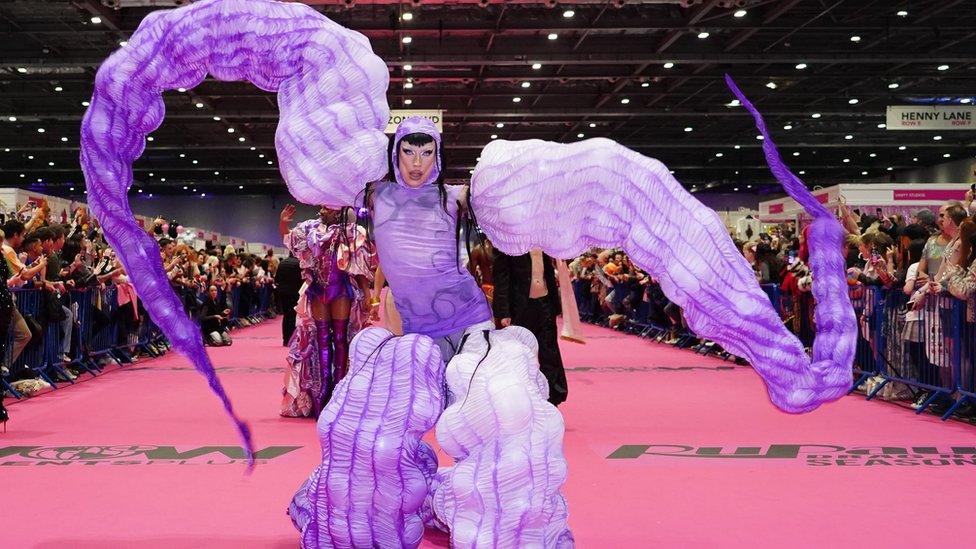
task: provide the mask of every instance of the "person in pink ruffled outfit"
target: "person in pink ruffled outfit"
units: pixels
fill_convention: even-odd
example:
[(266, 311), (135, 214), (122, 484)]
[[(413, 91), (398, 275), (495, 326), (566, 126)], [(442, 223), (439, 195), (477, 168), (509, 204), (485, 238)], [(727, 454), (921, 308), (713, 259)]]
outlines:
[(372, 246), (367, 241), (365, 231), (347, 216), (348, 210), (320, 209), (320, 218), (303, 222), (289, 230), (296, 208), (289, 204), (281, 213), (279, 227), (285, 245), (300, 261), (304, 281), (296, 310), (298, 322), (289, 344), (288, 367), (285, 377), (281, 415), (293, 417), (317, 417), (328, 401), (335, 386), (346, 374), (348, 367), (348, 345), (352, 338), (365, 324), (368, 318), (372, 277), (376, 261)]

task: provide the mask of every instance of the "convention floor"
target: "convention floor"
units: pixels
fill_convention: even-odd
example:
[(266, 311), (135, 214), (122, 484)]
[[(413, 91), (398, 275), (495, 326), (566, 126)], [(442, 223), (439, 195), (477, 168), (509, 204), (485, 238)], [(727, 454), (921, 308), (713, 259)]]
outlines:
[[(780, 413), (767, 402), (760, 379), (749, 370), (599, 328), (587, 327), (588, 345), (563, 344), (571, 395), (563, 410), (567, 426), (565, 448), (571, 473), (565, 488), (572, 526), (579, 548), (683, 547), (915, 547), (957, 544), (972, 516), (969, 501), (976, 485), (976, 427), (915, 415), (897, 406), (850, 397), (802, 417)], [(277, 321), (235, 332), (235, 345), (211, 352), (234, 403), (253, 428), (262, 459), (253, 474), (245, 476), (237, 438), (202, 379), (177, 354), (142, 362), (10, 407), (12, 419), (0, 441), (0, 546), (7, 548), (190, 548), (297, 547), (297, 535), (284, 511), (295, 489), (319, 460), (313, 421), (278, 417), (283, 357)], [(447, 537), (429, 532), (423, 547), (448, 547)]]

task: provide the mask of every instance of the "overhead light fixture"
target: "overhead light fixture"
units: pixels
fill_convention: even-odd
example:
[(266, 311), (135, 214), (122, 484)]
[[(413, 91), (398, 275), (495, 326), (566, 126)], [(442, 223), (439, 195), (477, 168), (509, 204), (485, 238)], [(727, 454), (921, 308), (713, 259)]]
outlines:
[(265, 159), (265, 155), (262, 153), (263, 154), (259, 154), (258, 157), (263, 159), (264, 157)]
[(822, 115), (819, 113), (812, 113), (811, 116), (812, 118), (817, 119), (821, 117)]
[(28, 69), (23, 67), (19, 67), (16, 69), (18, 73), (27, 73), (28, 71)]
[(856, 105), (858, 102), (859, 104), (859, 99), (855, 98), (852, 98), (847, 102), (851, 105)]
[(719, 152), (715, 154), (715, 157), (720, 158), (724, 156), (724, 153), (720, 152)]
[(498, 137), (498, 135), (497, 134), (493, 134), (489, 137), (492, 139), (497, 139)]
[(238, 138), (239, 143), (240, 142), (245, 142), (246, 140), (246, 138), (242, 136)]
[(937, 66), (937, 70), (941, 71), (945, 71), (949, 69), (949, 65), (945, 64)]
[(896, 15), (900, 17), (906, 17), (909, 15), (908, 11), (904, 10), (898, 10), (900, 11), (896, 12)]
[(166, 182), (166, 178), (160, 178), (161, 183), (162, 182)]
[(149, 177), (153, 177), (155, 175), (151, 172), (147, 175), (149, 175)]
[(737, 18), (741, 18), (746, 16), (748, 12), (747, 11), (743, 9), (739, 9), (733, 13), (733, 16)]
[(218, 175), (221, 173), (218, 171), (214, 171), (214, 175)]
[(521, 97), (513, 97), (512, 101), (515, 103), (517, 103), (521, 102)]
[(914, 162), (918, 162), (919, 161), (918, 157), (914, 157), (913, 160)]
[(893, 171), (893, 167), (890, 166), (886, 168), (886, 171)]
[(903, 145), (898, 147), (898, 150), (903, 151), (907, 149), (907, 147)]
[(582, 133), (578, 133), (577, 136), (579, 138), (583, 138), (584, 136), (584, 134)]
[(123, 40), (119, 42), (119, 46), (122, 47), (123, 47), (127, 46), (128, 42), (125, 40)]
[(558, 38), (558, 34), (556, 33), (551, 33), (546, 37), (550, 40), (555, 40)]
[(791, 130), (793, 127), (792, 125), (788, 124), (783, 126), (783, 129), (789, 131), (787, 130)]
[(192, 164), (197, 165), (199, 163), (198, 160), (194, 159), (193, 161), (192, 159)]
[(16, 116), (9, 116), (8, 119), (9, 122), (16, 122), (17, 120)]
[(179, 156), (181, 158), (185, 158), (185, 153), (180, 153)]
[(846, 140), (852, 140), (854, 136), (849, 134), (847, 135), (845, 135), (844, 138)]
[(696, 36), (700, 39), (707, 39), (710, 35), (710, 33), (705, 31), (702, 31)]
[(183, 186), (182, 189), (184, 190), (188, 190), (188, 186)]
[(740, 145), (736, 145), (733, 147), (736, 151), (737, 150), (741, 149), (741, 146)]
[(256, 150), (256, 147), (252, 146), (249, 150), (254, 151)]
[(273, 165), (273, 161), (270, 161), (270, 160), (266, 163), (269, 165)]
[(886, 129), (886, 125), (885, 123), (881, 123), (876, 126), (880, 129)]
[(38, 128), (37, 131), (39, 133), (45, 133), (46, 130), (43, 128)]
[(725, 105), (728, 107), (737, 107), (741, 106), (741, 102), (737, 99), (734, 99)]
[(61, 86), (55, 86), (54, 89), (55, 92), (61, 92), (63, 91), (63, 87)]
[(947, 158), (951, 157), (951, 154), (950, 153), (947, 153), (943, 154), (944, 159), (945, 158)]
[(527, 82), (522, 82), (521, 85), (522, 88), (529, 88), (531, 85), (531, 83), (526, 81)]
[(538, 63), (535, 63), (530, 67), (534, 70), (538, 70), (542, 68), (542, 64)]
[(570, 18), (574, 17), (575, 13), (573, 10), (567, 10), (563, 12), (563, 17), (566, 18)]
[(413, 83), (409, 81), (404, 84), (404, 88), (407, 89), (412, 89), (414, 85), (413, 84)]
[(595, 123), (590, 123), (589, 126), (591, 128), (596, 128), (597, 124)]
[(211, 118), (215, 121), (220, 121), (221, 119), (221, 117), (219, 116), (214, 116)]
[(621, 104), (629, 104), (630, 100), (629, 98), (623, 98), (620, 100)]
[(791, 154), (795, 157), (796, 157), (800, 156), (800, 152), (796, 151)]
[(862, 170), (861, 175), (868, 175), (868, 171), (863, 171)]
[(403, 66), (403, 70), (406, 71), (410, 71), (413, 69), (412, 65), (408, 64), (407, 64)]
[(674, 67), (675, 65), (675, 63), (671, 62), (667, 62), (662, 66), (666, 69), (670, 69)]
[(403, 38), (402, 36), (401, 42), (404, 44), (411, 44), (413, 40), (412, 37), (408, 36), (404, 36)]
[(650, 83), (648, 82), (642, 82), (641, 85), (641, 87), (645, 88), (650, 87)]
[(236, 131), (235, 128), (231, 127), (229, 128), (227, 128), (227, 133), (234, 133)]
[(795, 66), (795, 68), (798, 70), (803, 70), (807, 68), (809, 66), (805, 63), (800, 63)]
[(861, 41), (861, 37), (857, 35), (854, 35), (850, 37), (850, 41), (856, 43)]
[(405, 99), (404, 102), (405, 105), (411, 105), (413, 101), (411, 100), (413, 99)]
[(87, 101), (83, 101), (82, 104), (82, 106), (86, 107), (90, 106), (90, 102)]
[(764, 140), (764, 136), (760, 134), (758, 135), (756, 135), (756, 139), (759, 140)]
[(183, 93), (184, 93), (188, 90), (186, 88), (180, 87), (179, 89), (178, 87), (178, 92)]
[(899, 84), (897, 83), (890, 83), (888, 86), (889, 89), (897, 89), (899, 86)]
[(496, 127), (500, 129), (503, 128), (504, 128), (505, 124), (502, 122), (498, 122), (497, 124), (496, 122)]
[(67, 142), (68, 140), (68, 138), (66, 137), (61, 137), (61, 141), (63, 142)]
[(935, 140), (937, 141), (942, 139), (942, 136), (940, 135), (935, 135), (937, 136), (933, 136), (933, 140)]
[[(75, 189), (75, 187), (71, 186), (73, 187), (69, 187), (69, 192), (73, 192)], [(141, 193), (141, 190), (140, 191)]]
[(194, 105), (198, 108), (203, 108), (204, 106), (204, 104), (202, 102), (198, 102)]
[(970, 98), (962, 98), (961, 100), (960, 98), (960, 103), (964, 104), (968, 104), (972, 102), (972, 99)]
[(771, 89), (775, 89), (778, 87), (776, 83), (774, 82), (768, 82), (766, 85), (767, 88)]
[(870, 152), (869, 157), (874, 158), (878, 155), (875, 153), (871, 153)]
[(851, 160), (848, 158), (844, 158), (843, 161), (843, 163), (850, 163)]
[(691, 127), (685, 127), (684, 130), (686, 132), (692, 132), (693, 130), (693, 128)]
[(102, 19), (100, 17), (96, 16), (92, 16), (90, 19), (91, 23), (96, 24), (100, 24), (102, 23)]
[(414, 16), (413, 16), (412, 12), (404, 12), (401, 17), (402, 20), (406, 21), (410, 21), (412, 20)]
[(49, 164), (48, 165), (52, 167), (56, 164), (52, 161), (47, 163)]
[(243, 185), (239, 185), (238, 188), (239, 190), (243, 190), (244, 188), (244, 186)]
[(152, 136), (147, 136), (147, 141), (152, 142), (154, 141), (154, 137)]

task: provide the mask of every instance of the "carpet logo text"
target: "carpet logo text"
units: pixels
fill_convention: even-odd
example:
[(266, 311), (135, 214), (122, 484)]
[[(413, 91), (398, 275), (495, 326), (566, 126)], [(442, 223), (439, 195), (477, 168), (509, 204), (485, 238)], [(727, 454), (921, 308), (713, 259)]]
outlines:
[(778, 462), (794, 462), (816, 467), (889, 467), (893, 466), (914, 467), (976, 466), (976, 446), (847, 446), (824, 444), (774, 444), (766, 446), (706, 446), (659, 444), (622, 445), (606, 458), (615, 460), (644, 459), (660, 457), (696, 459), (747, 460), (774, 460)]
[[(42, 446), (14, 446), (0, 447), (0, 467), (30, 466), (105, 465), (151, 465), (155, 464), (184, 465), (217, 465), (246, 464), (246, 456), (243, 448), (238, 446), (212, 446), (192, 447), (179, 449), (173, 446), (143, 445), (90, 445), (81, 446), (46, 447)], [(270, 446), (255, 452), (254, 456), (257, 463), (265, 463), (301, 448), (301, 446)]]

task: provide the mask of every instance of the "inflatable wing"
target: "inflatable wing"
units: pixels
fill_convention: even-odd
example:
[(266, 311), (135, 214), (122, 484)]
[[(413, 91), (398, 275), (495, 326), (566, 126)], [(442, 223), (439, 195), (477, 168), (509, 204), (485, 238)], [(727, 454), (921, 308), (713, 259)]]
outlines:
[(208, 74), (219, 80), (247, 80), (264, 90), (277, 92), (281, 116), (275, 142), (282, 174), (292, 194), (300, 201), (336, 207), (353, 204), (366, 183), (385, 174), (387, 137), (382, 133), (388, 121), (387, 89), (389, 73), (384, 62), (373, 54), (366, 37), (339, 26), (306, 5), (265, 0), (204, 0), (178, 9), (153, 12), (146, 17), (124, 47), (112, 54), (98, 70), (91, 104), (82, 122), (80, 159), (85, 176), (91, 208), (130, 276), (152, 319), (205, 377), (235, 422), (249, 451), (251, 446), (247, 427), (236, 417), (206, 355), (199, 330), (185, 314), (163, 271), (156, 242), (136, 224), (126, 197), (133, 180), (132, 164), (144, 151), (146, 135), (160, 126), (164, 118), (163, 91), (197, 86)]
[(764, 151), (775, 176), (789, 193), (815, 218), (810, 233), (811, 261), (815, 279), (817, 337), (811, 361), (799, 340), (788, 332), (716, 213), (693, 198), (659, 161), (641, 155), (607, 139), (592, 139), (571, 144), (558, 144), (536, 140), (514, 142), (494, 141), (485, 148), (471, 180), (471, 203), (480, 226), (499, 250), (518, 256), (537, 246), (557, 258), (573, 258), (591, 247), (622, 247), (639, 266), (658, 279), (665, 294), (683, 309), (688, 325), (700, 336), (713, 340), (729, 351), (747, 359), (764, 380), (772, 403), (786, 412), (802, 413), (847, 394), (852, 382), (852, 364), (856, 341), (856, 322), (846, 287), (842, 247), (844, 231), (836, 219), (815, 200), (802, 182), (786, 169), (759, 115), (729, 79), (730, 86), (757, 121), (765, 137)]

